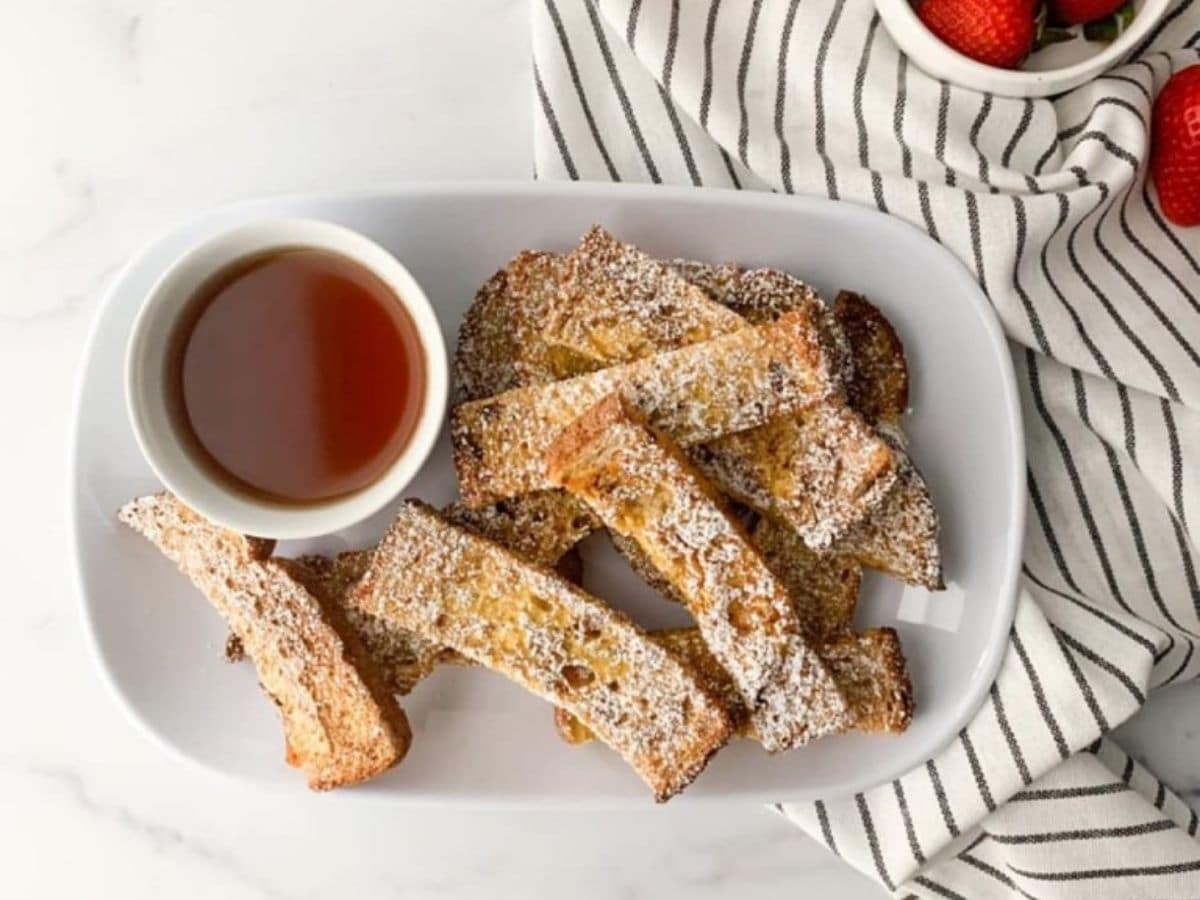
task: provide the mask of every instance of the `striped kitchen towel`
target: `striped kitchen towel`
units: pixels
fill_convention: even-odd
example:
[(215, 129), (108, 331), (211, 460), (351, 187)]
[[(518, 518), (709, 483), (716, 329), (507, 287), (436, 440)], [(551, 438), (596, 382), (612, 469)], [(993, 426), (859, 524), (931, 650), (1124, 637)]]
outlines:
[(1009, 335), (1023, 399), (1029, 456), (1029, 520), (1021, 594), (1007, 656), (987, 702), (949, 748), (898, 780), (850, 798), (779, 806), (783, 814), (901, 897), (1200, 898), (1200, 848), (1195, 811), (1103, 735), (1137, 711), (1151, 690), (1200, 675), (1200, 592), (1196, 530), (1200, 525), (1200, 229), (1179, 230), (1166, 223), (1144, 178), (1152, 98), (1172, 72), (1200, 60), (1200, 1), (1177, 2), (1125, 65), (1056, 100), (1004, 99), (940, 83), (917, 69), (897, 50), (868, 0), (533, 0), (536, 172), (542, 178), (638, 180), (821, 194), (871, 204), (918, 225), (957, 254), (978, 275)]

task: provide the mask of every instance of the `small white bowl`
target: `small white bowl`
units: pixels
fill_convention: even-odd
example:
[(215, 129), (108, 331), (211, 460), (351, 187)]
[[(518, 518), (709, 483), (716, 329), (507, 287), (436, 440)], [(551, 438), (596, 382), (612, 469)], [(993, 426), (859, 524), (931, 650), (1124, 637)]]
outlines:
[[(373, 514), (401, 492), (422, 467), (437, 438), (444, 418), (448, 391), (447, 357), (443, 337), (433, 310), (422, 288), (399, 261), (376, 243), (347, 228), (321, 221), (302, 219), (274, 219), (247, 224), (228, 230), (196, 246), (173, 264), (146, 296), (128, 340), (125, 364), (126, 407), (135, 437), (148, 463), (165, 486), (203, 516), (234, 531), (267, 538), (286, 539), (314, 537), (343, 529)], [(207, 279), (241, 258), (268, 250), (301, 247), (319, 249), (339, 254), (363, 266), (389, 286), (414, 322), (425, 359), (425, 386), (421, 413), (407, 445), (381, 477), (366, 487), (342, 497), (311, 504), (282, 504), (238, 492), (215, 476), (188, 451), (171, 413), (166, 371), (172, 336), (181, 313)]]
[(1137, 13), (1128, 29), (1110, 44), (1085, 41), (1081, 36), (1071, 41), (1052, 45), (1032, 55), (1022, 69), (1006, 70), (975, 61), (951, 48), (929, 30), (918, 18), (910, 0), (876, 0), (876, 6), (883, 22), (900, 48), (923, 70), (934, 77), (968, 88), (1009, 97), (1044, 97), (1059, 94), (1080, 86), (1116, 64), (1145, 37), (1166, 11), (1171, 0), (1142, 0), (1136, 3)]

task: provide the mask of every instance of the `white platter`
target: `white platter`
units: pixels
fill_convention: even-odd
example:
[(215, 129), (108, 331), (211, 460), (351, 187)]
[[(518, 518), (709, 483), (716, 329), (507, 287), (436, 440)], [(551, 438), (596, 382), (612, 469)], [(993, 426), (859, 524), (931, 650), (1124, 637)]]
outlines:
[[(159, 487), (137, 449), (124, 410), (121, 379), (125, 339), (143, 296), (165, 267), (187, 248), (224, 227), (262, 217), (299, 216), (326, 219), (361, 231), (395, 253), (421, 282), (438, 313), (451, 351), (461, 316), (481, 283), (521, 248), (569, 248), (589, 225), (597, 222), (655, 254), (785, 268), (829, 296), (842, 287), (867, 294), (892, 320), (905, 343), (912, 374), (912, 409), (905, 424), (914, 457), (928, 479), (942, 514), (948, 590), (936, 595), (878, 576), (867, 577), (858, 623), (899, 629), (915, 685), (918, 713), (902, 737), (841, 736), (774, 758), (749, 742), (734, 742), (675, 804), (717, 799), (770, 802), (841, 796), (891, 779), (940, 750), (980, 706), (999, 664), (1013, 615), (1025, 503), (1023, 438), (1012, 365), (999, 325), (973, 278), (952, 255), (907, 224), (858, 206), (824, 200), (721, 191), (609, 185), (462, 184), (406, 187), (369, 193), (271, 199), (214, 212), (186, 225), (147, 249), (116, 278), (93, 325), (78, 392), (70, 477), (70, 528), (78, 586), (100, 671), (130, 716), (163, 747), (216, 771), (302, 792), (304, 779), (285, 765), (277, 714), (257, 689), (252, 667), (221, 661), (225, 627), (205, 600), (149, 544), (116, 522), (115, 511), (124, 500)], [(598, 745), (570, 749), (556, 738), (548, 705), (487, 672), (444, 668), (403, 701), (416, 737), (408, 757), (389, 774), (344, 794), (426, 804), (552, 806), (649, 805), (648, 791), (616, 755)], [(649, 626), (681, 624), (680, 612), (651, 593), (596, 536), (585, 545), (585, 585)], [(407, 494), (441, 504), (454, 496), (454, 481), (445, 435)], [(366, 546), (381, 533), (391, 514), (386, 510), (372, 520), (326, 539), (281, 545), (281, 552)]]

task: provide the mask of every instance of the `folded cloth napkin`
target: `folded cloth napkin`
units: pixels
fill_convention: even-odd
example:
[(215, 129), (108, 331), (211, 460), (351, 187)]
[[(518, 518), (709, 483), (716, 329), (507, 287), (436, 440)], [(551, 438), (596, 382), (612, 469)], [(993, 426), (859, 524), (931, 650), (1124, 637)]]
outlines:
[(1055, 100), (1005, 99), (943, 84), (910, 65), (882, 27), (871, 0), (533, 0), (536, 172), (542, 178), (638, 180), (821, 194), (875, 205), (926, 230), (968, 264), (990, 297), (1009, 335), (1023, 400), (1029, 459), (1029, 520), (1020, 598), (1007, 654), (987, 702), (947, 750), (897, 780), (851, 798), (778, 806), (781, 813), (901, 897), (1200, 898), (1200, 848), (1195, 811), (1103, 735), (1137, 711), (1151, 690), (1200, 675), (1200, 588), (1194, 527), (1200, 529), (1200, 229), (1180, 230), (1165, 222), (1144, 175), (1152, 97), (1173, 71), (1200, 61), (1200, 1), (1177, 2), (1123, 66)]

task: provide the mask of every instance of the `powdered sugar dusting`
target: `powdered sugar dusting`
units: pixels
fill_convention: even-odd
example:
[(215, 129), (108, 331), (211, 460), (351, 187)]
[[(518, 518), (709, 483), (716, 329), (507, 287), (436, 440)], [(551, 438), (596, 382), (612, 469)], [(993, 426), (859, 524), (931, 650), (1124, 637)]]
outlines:
[(548, 487), (543, 470), (542, 455), (559, 433), (587, 408), (618, 388), (655, 423), (685, 447), (757, 426), (776, 417), (792, 413), (837, 391), (841, 386), (828, 367), (821, 339), (808, 316), (796, 311), (772, 325), (748, 329), (668, 353), (559, 382), (514, 390), (485, 400), (462, 404), (452, 413), (451, 432), (463, 501), (472, 506)]
[(600, 525), (585, 504), (562, 491), (549, 490), (526, 494), (476, 509), (468, 508), (458, 502), (443, 509), (443, 514), (450, 521), (512, 549), (534, 563), (545, 566), (555, 566), (568, 551)]
[(762, 554), (767, 564), (785, 585), (796, 609), (806, 635), (813, 644), (821, 645), (848, 632), (852, 626), (862, 580), (862, 568), (851, 556), (832, 553), (819, 554), (809, 549), (794, 530), (771, 519), (763, 517), (755, 524), (752, 534), (753, 543)]
[(787, 592), (749, 542), (741, 528), (721, 506), (714, 490), (705, 484), (678, 453), (629, 416), (624, 404), (614, 397), (587, 413), (551, 452), (553, 475), (563, 486), (585, 499), (609, 528), (636, 541), (648, 558), (686, 601), (710, 650), (735, 681), (765, 748), (774, 751), (794, 746), (840, 726), (845, 704), (817, 655), (807, 646)]
[(547, 700), (568, 709), (627, 760), (663, 799), (685, 786), (728, 737), (732, 725), (720, 704), (706, 693), (694, 676), (621, 614), (555, 575), (447, 522), (425, 506), (411, 502), (403, 506), (351, 600), (365, 612), (421, 634), (507, 676)]
[(761, 428), (723, 437), (694, 449), (691, 457), (702, 470), (733, 498), (790, 526), (814, 549), (827, 548), (849, 528), (869, 516), (896, 481), (897, 461), (890, 447), (838, 398), (814, 404), (787, 418), (778, 419)]
[(593, 366), (564, 350), (554, 348), (539, 337), (542, 325), (559, 292), (563, 267), (562, 257), (554, 253), (525, 251), (519, 254), (481, 287), (460, 327), (454, 366), (456, 390), (461, 399), (470, 400), (486, 397), (521, 386), (545, 383), (589, 371)]
[(332, 558), (310, 555), (294, 559), (279, 559), (278, 563), (327, 608), (340, 609), (396, 693), (406, 695), (439, 664), (445, 662), (461, 662), (452, 651), (429, 641), (416, 634), (366, 613), (348, 602), (350, 592), (366, 571), (370, 563), (371, 551), (348, 551)]
[(739, 315), (709, 300), (703, 292), (670, 267), (662, 264), (634, 246), (620, 241), (597, 225), (584, 236), (577, 248), (565, 257), (560, 291), (552, 302), (540, 337), (550, 345), (565, 347), (597, 363), (610, 364), (632, 361), (659, 352), (678, 348), (743, 329), (748, 323)]
[(822, 647), (821, 652), (848, 703), (851, 724), (855, 730), (866, 733), (902, 733), (910, 725), (914, 709), (913, 690), (897, 633), (892, 628), (877, 628), (841, 636)]
[[(851, 373), (849, 346), (837, 321), (813, 290), (795, 277), (773, 270), (748, 271), (686, 262), (666, 265), (594, 226), (565, 261), (562, 287), (542, 335), (546, 341), (569, 348), (600, 366), (641, 358), (758, 324), (773, 322), (783, 315), (801, 310), (815, 323), (838, 378), (845, 382)], [(871, 512), (895, 480), (895, 461), (887, 444), (875, 436), (839, 393), (796, 414), (748, 431), (723, 437), (693, 450), (693, 460), (730, 496), (793, 527), (813, 548), (825, 548)], [(699, 277), (706, 289), (688, 281)]]
[(925, 481), (905, 451), (903, 435), (893, 427), (881, 425), (878, 432), (890, 442), (900, 465), (895, 486), (884, 498), (873, 515), (853, 528), (833, 548), (835, 552), (851, 555), (863, 564), (932, 590), (944, 589), (941, 554), (939, 543), (940, 519)]
[[(896, 633), (891, 629), (871, 629), (857, 634), (843, 635), (818, 650), (846, 700), (849, 713), (838, 728), (838, 732), (854, 730), (866, 733), (901, 733), (909, 726), (913, 709), (912, 690)], [(650, 638), (694, 668), (712, 693), (730, 709), (739, 736), (754, 740), (759, 739), (737, 686), (711, 652), (697, 628), (679, 628), (650, 633)], [(559, 709), (554, 719), (560, 734), (568, 743), (577, 744), (590, 739), (591, 735), (570, 715)]]

